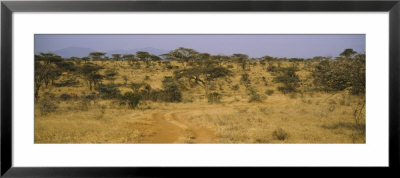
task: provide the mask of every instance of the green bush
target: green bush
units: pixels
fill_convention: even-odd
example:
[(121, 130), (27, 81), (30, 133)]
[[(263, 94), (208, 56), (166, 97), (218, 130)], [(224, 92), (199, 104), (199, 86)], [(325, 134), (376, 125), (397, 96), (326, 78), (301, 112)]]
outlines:
[(142, 96), (140, 94), (131, 92), (128, 92), (123, 95), (122, 99), (126, 101), (128, 105), (131, 109), (136, 108), (142, 98)]
[(59, 69), (60, 69), (63, 71), (69, 72), (67, 71), (73, 72), (77, 70), (77, 69), (74, 64), (73, 62), (69, 62), (62, 61), (55, 63)]
[(182, 93), (179, 88), (178, 84), (174, 82), (170, 82), (166, 83), (163, 83), (163, 101), (170, 102), (181, 102), (182, 100)]
[(99, 93), (101, 98), (106, 99), (111, 99), (120, 97), (120, 90), (118, 89), (118, 85), (112, 84), (105, 85), (103, 84), (101, 85), (99, 85), (96, 89)]
[(333, 61), (323, 61), (318, 64), (312, 74), (316, 88), (327, 92), (332, 91), (341, 91), (349, 88), (352, 94), (365, 94), (365, 54), (358, 54), (353, 56), (344, 58), (339, 58)]
[(280, 74), (273, 79), (275, 80), (273, 81), (278, 82), (283, 84), (283, 86), (278, 87), (278, 90), (284, 93), (295, 92), (297, 91), (297, 89), (300, 85), (299, 86), (300, 79), (298, 75), (295, 73), (298, 71), (297, 67), (290, 67), (286, 68), (282, 68)]
[(146, 84), (145, 85), (144, 89), (140, 90), (141, 95), (143, 100), (161, 101), (170, 102), (181, 102), (182, 100), (182, 93), (180, 87), (180, 85), (171, 77), (166, 76), (162, 82), (163, 85), (161, 90), (157, 89), (156, 90), (152, 89), (150, 85)]

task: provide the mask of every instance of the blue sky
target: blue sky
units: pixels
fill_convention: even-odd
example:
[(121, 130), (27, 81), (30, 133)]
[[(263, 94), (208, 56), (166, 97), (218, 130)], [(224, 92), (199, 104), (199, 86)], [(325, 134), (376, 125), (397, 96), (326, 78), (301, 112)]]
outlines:
[(265, 35), (261, 34), (257, 35), (241, 35), (237, 34), (227, 35), (146, 35), (142, 34), (134, 35), (42, 35), (35, 35), (35, 51), (45, 52), (58, 50), (69, 47), (76, 47), (89, 48), (98, 51), (107, 51), (121, 49), (155, 48), (168, 51), (181, 47), (191, 48), (201, 52), (206, 52), (212, 54), (219, 54), (230, 55), (234, 53), (243, 53), (247, 54), (251, 57), (261, 57), (267, 55), (277, 57), (298, 57), (305, 58), (317, 56), (330, 56), (337, 57), (345, 48), (351, 48), (360, 53), (365, 53), (365, 34), (333, 35)]

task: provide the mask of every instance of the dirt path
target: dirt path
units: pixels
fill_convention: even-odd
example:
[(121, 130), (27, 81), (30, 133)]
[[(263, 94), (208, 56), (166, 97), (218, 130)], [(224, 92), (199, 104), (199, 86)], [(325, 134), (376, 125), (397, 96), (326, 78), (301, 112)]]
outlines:
[(171, 113), (170, 115), (173, 121), (180, 123), (180, 124), (185, 126), (186, 131), (191, 133), (192, 135), (192, 140), (190, 140), (194, 143), (215, 143), (216, 139), (215, 132), (212, 130), (208, 128), (201, 126), (195, 124), (191, 122), (185, 117), (183, 113), (173, 112), (175, 113)]
[(172, 123), (167, 121), (165, 118), (165, 114), (163, 113), (153, 113), (152, 116), (153, 124), (151, 124), (150, 128), (147, 128), (153, 132), (153, 134), (147, 137), (145, 137), (139, 142), (144, 143), (176, 143), (179, 141), (179, 137), (183, 134), (183, 130), (179, 127)]
[(216, 139), (215, 132), (211, 129), (197, 125), (191, 122), (185, 116), (185, 112), (158, 112), (151, 115), (152, 124), (149, 125), (147, 129), (153, 133), (153, 134), (142, 138), (140, 142), (143, 143), (215, 143)]

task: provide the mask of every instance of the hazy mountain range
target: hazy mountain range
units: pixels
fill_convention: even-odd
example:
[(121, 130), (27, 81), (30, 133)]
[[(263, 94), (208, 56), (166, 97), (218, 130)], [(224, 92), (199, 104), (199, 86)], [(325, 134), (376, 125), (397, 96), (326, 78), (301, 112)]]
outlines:
[[(150, 47), (134, 49), (118, 49), (106, 51), (102, 51), (96, 50), (90, 48), (78, 47), (68, 47), (62, 49), (51, 51), (50, 52), (54, 53), (64, 58), (68, 58), (73, 56), (78, 57), (83, 57), (88, 56), (89, 53), (94, 52), (106, 52), (106, 56), (112, 57), (110, 56), (113, 54), (134, 54), (138, 51), (145, 51), (151, 54), (158, 55), (168, 53), (168, 51), (160, 49)], [(35, 54), (42, 52), (43, 51), (35, 51)]]

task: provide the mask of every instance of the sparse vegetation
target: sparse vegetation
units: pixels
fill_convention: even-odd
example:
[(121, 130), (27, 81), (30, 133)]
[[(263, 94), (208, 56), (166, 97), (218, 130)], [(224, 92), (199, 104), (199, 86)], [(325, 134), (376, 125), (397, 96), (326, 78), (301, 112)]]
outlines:
[(281, 140), (283, 141), (288, 139), (289, 135), (284, 129), (280, 128), (277, 129), (272, 132), (273, 137), (276, 139)]
[(221, 99), (221, 95), (217, 92), (211, 92), (213, 93), (209, 93), (207, 97), (208, 97), (208, 102), (211, 103), (220, 103)]
[(365, 143), (365, 54), (358, 54), (346, 49), (339, 58), (316, 57), (310, 59), (292, 58), (279, 58), (268, 56), (257, 58), (250, 58), (245, 54), (235, 54), (231, 56), (213, 55), (186, 48), (179, 48), (159, 57), (144, 51), (139, 51), (134, 54), (113, 54), (109, 56), (102, 52), (93, 52), (82, 58), (73, 57), (66, 59), (51, 53), (41, 53), (35, 56), (35, 78), (34, 85), (35, 107), (35, 143)]
[(269, 89), (268, 91), (267, 89), (265, 93), (270, 96), (274, 93), (274, 90)]

